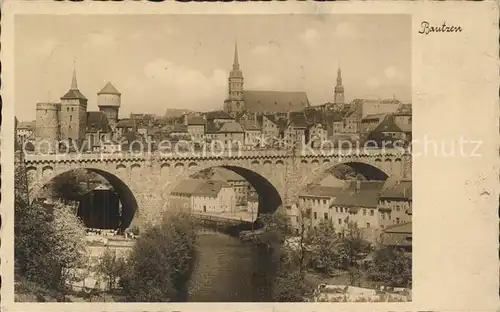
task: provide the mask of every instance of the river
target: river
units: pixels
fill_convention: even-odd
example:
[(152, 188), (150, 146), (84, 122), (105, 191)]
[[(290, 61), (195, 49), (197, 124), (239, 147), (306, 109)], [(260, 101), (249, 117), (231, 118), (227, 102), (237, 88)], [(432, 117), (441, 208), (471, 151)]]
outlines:
[(198, 238), (198, 246), (197, 261), (188, 286), (188, 302), (262, 302), (271, 301), (271, 285), (274, 271), (271, 255), (262, 248), (258, 248), (249, 243), (245, 243), (236, 238), (221, 233), (201, 232)]

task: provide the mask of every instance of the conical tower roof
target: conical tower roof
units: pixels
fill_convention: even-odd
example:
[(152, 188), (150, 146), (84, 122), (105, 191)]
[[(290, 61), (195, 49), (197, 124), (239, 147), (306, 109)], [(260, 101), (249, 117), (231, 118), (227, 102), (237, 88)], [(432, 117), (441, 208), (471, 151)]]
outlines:
[(98, 96), (100, 94), (110, 94), (121, 95), (121, 93), (109, 82), (98, 92)]
[(73, 73), (71, 87), (69, 91), (64, 95), (61, 98), (62, 100), (77, 99), (87, 100), (87, 98), (80, 92), (78, 88), (76, 75), (76, 71), (74, 68)]

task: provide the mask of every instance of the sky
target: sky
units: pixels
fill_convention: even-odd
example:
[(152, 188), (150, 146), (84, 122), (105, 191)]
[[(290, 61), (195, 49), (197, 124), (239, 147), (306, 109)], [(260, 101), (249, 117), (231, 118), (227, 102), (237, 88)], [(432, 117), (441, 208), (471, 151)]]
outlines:
[(152, 113), (163, 115), (168, 108), (185, 108), (198, 111), (222, 109), (223, 102), (227, 95), (227, 77), (232, 66), (235, 41), (238, 45), (240, 67), (244, 76), (244, 90), (306, 91), (311, 105), (318, 105), (333, 100), (333, 89), (336, 82), (337, 68), (341, 67), (346, 100), (357, 98), (396, 98), (404, 102), (411, 102), (411, 20), (409, 15), (219, 15), (33, 15), (15, 16), (15, 88), (16, 116), (21, 120), (35, 120), (36, 102), (57, 102), (70, 88), (73, 69), (76, 70), (79, 90), (88, 98), (88, 110), (97, 110), (97, 93), (109, 80), (122, 94), (120, 117), (125, 118), (131, 113)]

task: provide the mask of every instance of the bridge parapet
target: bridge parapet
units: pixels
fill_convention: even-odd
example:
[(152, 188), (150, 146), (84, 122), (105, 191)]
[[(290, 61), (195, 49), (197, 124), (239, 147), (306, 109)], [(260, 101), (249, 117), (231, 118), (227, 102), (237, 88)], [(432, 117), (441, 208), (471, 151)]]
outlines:
[(346, 157), (401, 157), (406, 155), (410, 155), (410, 153), (401, 149), (367, 149), (361, 150), (339, 149), (331, 150), (311, 149), (307, 149), (301, 150), (292, 155), (286, 150), (241, 150), (214, 152), (205, 152), (201, 151), (187, 152), (160, 152), (146, 153), (142, 152), (134, 153), (129, 152), (107, 153), (94, 152), (92, 153), (77, 153), (45, 154), (47, 155), (26, 153), (25, 156), (25, 161), (31, 163), (58, 162), (87, 162), (110, 161), (137, 161), (154, 160), (199, 159), (197, 160), (210, 159), (230, 159), (253, 158), (285, 158), (296, 157), (300, 158), (329, 157), (339, 158)]

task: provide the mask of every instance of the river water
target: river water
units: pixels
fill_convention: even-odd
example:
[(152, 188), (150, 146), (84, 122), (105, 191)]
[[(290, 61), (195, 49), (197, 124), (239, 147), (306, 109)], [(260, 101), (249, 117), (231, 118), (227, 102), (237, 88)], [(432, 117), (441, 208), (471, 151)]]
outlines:
[(274, 270), (271, 256), (268, 252), (249, 243), (245, 243), (236, 238), (221, 233), (201, 232), (198, 238), (198, 247), (197, 262), (188, 286), (188, 301), (193, 302), (260, 302), (271, 301), (270, 296)]

